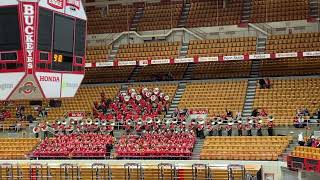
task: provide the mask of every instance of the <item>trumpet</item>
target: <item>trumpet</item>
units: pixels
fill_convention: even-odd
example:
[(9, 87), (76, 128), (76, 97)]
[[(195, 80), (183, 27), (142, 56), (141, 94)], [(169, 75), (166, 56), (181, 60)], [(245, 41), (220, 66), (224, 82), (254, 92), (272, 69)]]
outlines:
[(91, 119), (89, 117), (86, 121), (87, 126), (88, 125), (91, 125), (93, 123)]
[(94, 125), (95, 124), (96, 125), (100, 125), (100, 120), (99, 119), (95, 119)]

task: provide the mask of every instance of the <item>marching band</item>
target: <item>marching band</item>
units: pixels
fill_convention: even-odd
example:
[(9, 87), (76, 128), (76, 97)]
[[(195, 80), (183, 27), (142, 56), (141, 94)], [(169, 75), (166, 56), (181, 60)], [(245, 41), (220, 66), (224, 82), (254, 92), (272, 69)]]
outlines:
[[(157, 133), (165, 131), (169, 131), (173, 133), (188, 132), (194, 132), (198, 138), (204, 138), (206, 135), (211, 136), (215, 135), (222, 136), (224, 130), (228, 136), (233, 136), (233, 128), (237, 129), (238, 136), (243, 136), (243, 130), (245, 130), (247, 136), (252, 136), (252, 130), (256, 130), (258, 136), (262, 136), (262, 130), (263, 124), (259, 117), (251, 117), (246, 120), (246, 123), (243, 122), (240, 116), (233, 119), (231, 110), (226, 110), (229, 116), (223, 117), (219, 117), (219, 116), (209, 120), (201, 119), (196, 119), (188, 120), (186, 112), (182, 113), (178, 110), (176, 110), (171, 118), (165, 118), (161, 119), (160, 117), (168, 108), (170, 97), (162, 92), (159, 88), (154, 88), (152, 91), (145, 87), (141, 87), (140, 90), (130, 89), (126, 92), (120, 92), (113, 102), (112, 100), (106, 98), (104, 92), (100, 92), (101, 99), (100, 103), (94, 101), (93, 113), (81, 119), (68, 119), (64, 117), (53, 123), (41, 123), (32, 130), (37, 138), (42, 131), (47, 138), (49, 131), (55, 135), (66, 134), (75, 134), (92, 133), (109, 134), (113, 136), (113, 132), (115, 128), (125, 130), (126, 134), (136, 134), (141, 135), (146, 132)], [(267, 124), (269, 135), (272, 135), (272, 129), (274, 125), (271, 118)]]

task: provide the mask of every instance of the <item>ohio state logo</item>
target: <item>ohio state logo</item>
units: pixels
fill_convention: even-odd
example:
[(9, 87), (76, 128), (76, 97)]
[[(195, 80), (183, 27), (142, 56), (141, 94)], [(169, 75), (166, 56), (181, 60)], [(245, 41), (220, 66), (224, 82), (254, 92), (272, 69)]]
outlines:
[(34, 82), (26, 82), (21, 88), (20, 86), (19, 93), (30, 94), (36, 90), (36, 88), (33, 83)]
[(67, 0), (66, 3), (67, 6), (72, 6), (78, 9), (79, 11), (80, 7), (80, 0)]
[(47, 0), (48, 4), (49, 5), (54, 8), (59, 9), (63, 9), (64, 5), (64, 0)]

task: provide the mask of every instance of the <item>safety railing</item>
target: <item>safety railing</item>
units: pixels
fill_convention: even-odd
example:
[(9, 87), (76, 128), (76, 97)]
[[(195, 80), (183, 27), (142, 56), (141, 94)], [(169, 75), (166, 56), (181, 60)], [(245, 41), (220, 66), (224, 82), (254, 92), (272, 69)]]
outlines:
[[(90, 165), (85, 165), (71, 164), (60, 164), (49, 166), (46, 164), (33, 164), (29, 166), (25, 166), (22, 164), (0, 164), (0, 179), (10, 180), (17, 179), (36, 179), (49, 180), (53, 179), (68, 180), (80, 180), (84, 179), (89, 180), (109, 180), (113, 179), (136, 180), (142, 180), (152, 175), (152, 179), (165, 180), (191, 179), (194, 180), (210, 180), (217, 179), (211, 175), (216, 174), (219, 179), (230, 179), (228, 175), (228, 166), (224, 165), (210, 164), (196, 164), (190, 165), (163, 163), (156, 165), (142, 165), (138, 163), (130, 163), (113, 165), (107, 164), (98, 164), (94, 163)], [(253, 180), (256, 175), (260, 170), (261, 166), (252, 167), (251, 165), (249, 174), (244, 167), (236, 172), (233, 177), (234, 179)], [(242, 174), (246, 174), (245, 178)]]

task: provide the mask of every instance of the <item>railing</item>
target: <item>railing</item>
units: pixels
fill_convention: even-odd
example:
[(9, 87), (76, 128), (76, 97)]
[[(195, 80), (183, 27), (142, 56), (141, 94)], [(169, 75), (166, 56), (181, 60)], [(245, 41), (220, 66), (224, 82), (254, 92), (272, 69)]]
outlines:
[(256, 23), (255, 25), (260, 28), (267, 32), (268, 34), (272, 34), (273, 32), (273, 28), (269, 25), (266, 23)]
[(205, 39), (207, 35), (208, 34), (200, 29), (202, 28), (188, 28), (189, 31), (193, 32), (193, 33), (198, 35), (199, 36), (203, 39)]
[[(21, 166), (18, 164), (1, 164), (0, 167), (6, 167), (6, 174), (3, 170), (0, 174), (0, 179), (44, 179), (48, 180), (51, 179), (78, 179), (76, 180), (85, 179), (92, 179), (98, 180), (102, 179), (107, 180), (115, 179), (134, 180), (145, 179), (146, 174), (151, 175), (152, 172), (153, 179), (163, 180), (161, 179), (174, 180), (180, 179), (205, 180), (209, 180), (216, 179), (213, 177), (203, 177), (203, 169), (201, 169), (201, 176), (198, 176), (193, 173), (190, 165), (165, 164), (151, 165), (142, 165), (138, 163), (128, 163), (124, 164), (118, 163), (114, 165), (106, 164), (100, 164), (81, 165), (68, 163), (70, 164), (56, 164), (48, 167), (47, 164), (36, 164), (36, 166)], [(215, 173), (219, 173), (219, 178), (228, 179), (227, 174), (226, 176), (227, 169), (226, 165), (221, 165), (219, 166), (211, 164), (204, 164), (208, 172), (215, 174)], [(255, 166), (250, 169), (258, 172), (261, 168), (261, 166)], [(237, 179), (248, 180), (246, 179), (242, 179), (240, 173), (234, 176)], [(257, 174), (251, 174), (250, 178), (253, 177)], [(51, 173), (51, 171), (56, 173)], [(158, 174), (158, 179), (156, 176)]]

